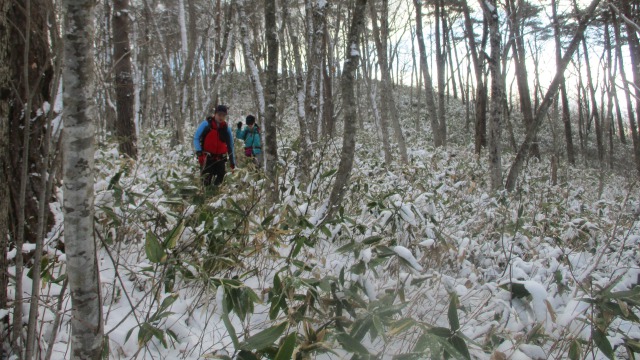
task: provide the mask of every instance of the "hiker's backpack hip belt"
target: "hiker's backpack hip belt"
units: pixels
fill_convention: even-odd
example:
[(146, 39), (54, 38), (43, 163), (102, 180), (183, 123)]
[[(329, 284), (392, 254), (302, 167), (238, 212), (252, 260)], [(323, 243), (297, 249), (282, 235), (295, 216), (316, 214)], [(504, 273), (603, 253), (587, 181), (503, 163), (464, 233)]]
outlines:
[(215, 161), (221, 160), (225, 160), (227, 159), (227, 155), (225, 154), (213, 154), (205, 151), (206, 157)]

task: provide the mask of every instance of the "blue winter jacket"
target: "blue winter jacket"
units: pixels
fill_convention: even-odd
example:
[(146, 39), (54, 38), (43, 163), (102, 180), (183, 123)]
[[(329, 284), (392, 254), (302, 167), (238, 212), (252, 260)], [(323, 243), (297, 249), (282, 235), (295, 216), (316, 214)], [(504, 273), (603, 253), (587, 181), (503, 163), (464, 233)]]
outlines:
[[(202, 147), (204, 140), (205, 132), (209, 132), (209, 124), (207, 120), (204, 120), (198, 127), (194, 135), (193, 142), (194, 148), (196, 152), (203, 151)], [(227, 127), (228, 137), (230, 141), (227, 142), (228, 156), (229, 156), (230, 164), (235, 165), (236, 164), (235, 159), (234, 145), (232, 131), (230, 127)]]
[(236, 138), (244, 140), (245, 144), (245, 147), (251, 147), (254, 155), (262, 154), (261, 145), (261, 139), (259, 129), (255, 124), (253, 129), (251, 129), (247, 126), (244, 127), (244, 129), (236, 129)]

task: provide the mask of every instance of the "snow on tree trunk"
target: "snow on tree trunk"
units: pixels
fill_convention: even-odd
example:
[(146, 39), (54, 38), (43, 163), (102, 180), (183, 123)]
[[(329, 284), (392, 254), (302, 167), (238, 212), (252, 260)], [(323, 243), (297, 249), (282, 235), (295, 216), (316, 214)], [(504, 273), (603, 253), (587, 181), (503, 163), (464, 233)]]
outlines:
[(269, 200), (272, 204), (278, 202), (278, 189), (277, 166), (278, 161), (276, 124), (277, 118), (277, 92), (278, 70), (278, 38), (276, 20), (276, 4), (275, 0), (265, 0), (265, 23), (267, 47), (267, 66), (266, 81), (267, 89), (265, 94), (265, 98), (267, 103), (264, 120), (265, 158), (266, 176), (269, 182)]
[(355, 82), (356, 72), (360, 58), (360, 54), (358, 50), (359, 39), (364, 27), (365, 21), (366, 0), (357, 0), (352, 16), (352, 20), (346, 44), (346, 58), (344, 63), (341, 81), (341, 89), (343, 98), (344, 126), (343, 144), (336, 179), (330, 196), (327, 219), (330, 219), (337, 210), (341, 203), (346, 191), (346, 187), (349, 180), (353, 164), (355, 153), (355, 138), (357, 130), (357, 100), (355, 96)]
[(94, 132), (95, 106), (94, 101), (93, 26), (94, 2), (90, 0), (64, 0), (64, 5), (67, 15), (67, 23), (64, 44), (64, 116), (65, 138), (63, 142), (64, 215), (65, 245), (67, 260), (67, 272), (72, 303), (71, 324), (71, 359), (100, 359), (103, 346), (103, 327), (99, 273), (94, 235), (94, 155), (95, 149)]
[(134, 90), (131, 57), (131, 48), (129, 38), (130, 27), (129, 8), (129, 0), (114, 0), (113, 18), (112, 19), (114, 68), (115, 74), (115, 87), (117, 110), (116, 133), (120, 153), (133, 159), (137, 159), (137, 153), (134, 118)]

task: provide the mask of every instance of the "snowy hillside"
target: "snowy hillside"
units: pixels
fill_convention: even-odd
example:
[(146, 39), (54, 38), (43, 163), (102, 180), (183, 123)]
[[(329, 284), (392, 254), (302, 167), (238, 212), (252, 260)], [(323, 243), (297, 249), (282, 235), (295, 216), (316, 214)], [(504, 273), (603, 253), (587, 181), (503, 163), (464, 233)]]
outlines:
[[(344, 206), (336, 219), (328, 221), (323, 216), (339, 153), (338, 145), (331, 141), (316, 147), (311, 185), (303, 189), (296, 180), (295, 129), (286, 128), (296, 120), (284, 117), (280, 137), (282, 203), (270, 209), (264, 207), (263, 179), (244, 163), (227, 177), (220, 194), (204, 194), (198, 184), (196, 163), (190, 146), (169, 148), (169, 134), (160, 130), (142, 138), (138, 163), (119, 160), (115, 144), (104, 143), (97, 152), (96, 215), (104, 315), (109, 359), (174, 359), (229, 358), (252, 359), (261, 354), (274, 359), (305, 358), (331, 359), (352, 358), (411, 359), (441, 358), (444, 351), (455, 358), (492, 359), (531, 359), (628, 357), (626, 348), (640, 350), (639, 304), (640, 208), (637, 185), (612, 175), (602, 182), (594, 170), (572, 168), (560, 175), (559, 185), (551, 186), (546, 162), (530, 162), (519, 191), (491, 197), (485, 166), (467, 146), (453, 145), (444, 150), (431, 148), (427, 128), (408, 133), (410, 165), (383, 165), (374, 124), (366, 123), (360, 132), (354, 171)], [(62, 308), (42, 307), (41, 347), (46, 348), (55, 329), (54, 360), (66, 358), (69, 348), (69, 302), (66, 294)], [(45, 293), (53, 306), (66, 282), (64, 278), (64, 234), (59, 220), (48, 238)], [(59, 204), (51, 204), (55, 213), (60, 215)], [(414, 120), (402, 119), (407, 126)]]

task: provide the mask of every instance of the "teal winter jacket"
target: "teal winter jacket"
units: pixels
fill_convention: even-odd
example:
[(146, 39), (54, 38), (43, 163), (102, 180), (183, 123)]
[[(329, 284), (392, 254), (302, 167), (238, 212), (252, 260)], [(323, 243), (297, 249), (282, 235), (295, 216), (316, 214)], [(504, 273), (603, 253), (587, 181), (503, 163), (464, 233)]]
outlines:
[(257, 155), (262, 153), (261, 145), (260, 130), (258, 126), (254, 125), (253, 129), (251, 129), (247, 126), (244, 127), (244, 129), (236, 129), (236, 138), (244, 140), (245, 144), (245, 148), (252, 148), (253, 154)]

